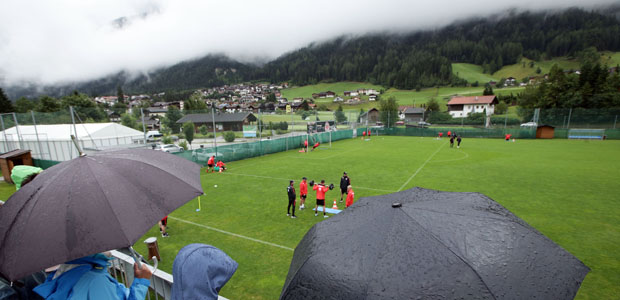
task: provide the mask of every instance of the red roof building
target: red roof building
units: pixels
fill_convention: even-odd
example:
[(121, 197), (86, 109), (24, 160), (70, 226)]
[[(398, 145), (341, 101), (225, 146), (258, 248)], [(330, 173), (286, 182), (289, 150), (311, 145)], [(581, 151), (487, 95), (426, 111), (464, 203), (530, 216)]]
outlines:
[(471, 113), (482, 113), (486, 110), (487, 114), (493, 114), (495, 105), (499, 103), (495, 95), (491, 95), (489, 96), (468, 96), (470, 97), (457, 96), (453, 97), (447, 104), (448, 108), (448, 111), (452, 117), (467, 117)]

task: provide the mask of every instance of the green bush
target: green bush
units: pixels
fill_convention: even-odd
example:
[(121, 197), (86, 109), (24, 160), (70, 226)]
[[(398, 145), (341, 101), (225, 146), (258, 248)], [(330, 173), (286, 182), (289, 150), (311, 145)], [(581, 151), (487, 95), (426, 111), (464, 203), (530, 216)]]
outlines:
[(231, 131), (227, 131), (223, 133), (223, 136), (226, 142), (232, 142), (234, 141), (236, 137), (234, 132)]
[(183, 141), (178, 144), (178, 145), (185, 150), (188, 150), (188, 146), (186, 141)]
[(172, 138), (170, 137), (172, 136), (167, 135), (162, 138), (162, 143), (165, 144), (172, 144), (173, 142)]
[(276, 131), (276, 135), (277, 134), (279, 135), (284, 134), (288, 132), (287, 130), (277, 129)]

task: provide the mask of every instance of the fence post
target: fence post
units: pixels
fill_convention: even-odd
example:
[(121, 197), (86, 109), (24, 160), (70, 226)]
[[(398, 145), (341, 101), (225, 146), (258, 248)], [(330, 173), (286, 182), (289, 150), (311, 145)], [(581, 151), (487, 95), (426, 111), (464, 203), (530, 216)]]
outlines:
[(565, 128), (569, 129), (570, 125), (570, 121), (572, 113), (572, 108), (570, 108), (569, 111), (568, 119), (567, 123), (567, 127)]
[(507, 111), (505, 117), (505, 122), (504, 129), (506, 129), (507, 125), (507, 115), (508, 117)]
[(258, 124), (259, 130), (259, 141), (260, 153), (261, 157), (263, 155), (262, 142), (262, 124), (261, 111), (260, 108), (258, 111), (259, 115), (259, 120)]
[(16, 115), (14, 112), (12, 113), (15, 124), (16, 129), (18, 137), (18, 141), (19, 143), (20, 149), (23, 149), (23, 142), (21, 134), (19, 129), (19, 125), (16, 116)]
[(613, 129), (616, 129), (616, 125), (618, 117), (618, 115), (615, 115), (614, 126), (613, 124)]
[(5, 141), (4, 145), (6, 149), (5, 152), (9, 152), (8, 141), (6, 134), (6, 130), (4, 125), (4, 121), (3, 120), (4, 114), (0, 114), (0, 120), (2, 127), (3, 134), (4, 136), (4, 141)]
[(34, 117), (34, 113), (31, 109), (31, 114), (33, 122), (33, 124), (37, 141), (37, 142), (39, 149), (41, 158), (43, 158), (43, 152), (41, 144), (39, 139), (38, 132), (36, 124), (35, 115)]

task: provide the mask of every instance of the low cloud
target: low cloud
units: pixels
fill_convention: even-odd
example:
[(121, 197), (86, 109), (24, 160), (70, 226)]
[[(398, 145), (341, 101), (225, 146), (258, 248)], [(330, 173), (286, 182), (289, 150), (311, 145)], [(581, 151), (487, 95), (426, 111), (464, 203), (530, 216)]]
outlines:
[(36, 1), (7, 0), (0, 11), (0, 85), (18, 85), (22, 83), (53, 84), (91, 80), (123, 70), (131, 72), (147, 72), (155, 68), (214, 53), (223, 53), (242, 61), (250, 61), (271, 59), (315, 41), (322, 41), (344, 34), (358, 35), (371, 32), (387, 31), (398, 32), (434, 28), (464, 19), (498, 13), (514, 8), (518, 10), (539, 10), (558, 9), (576, 6), (590, 8), (617, 3), (610, 0), (583, 1), (579, 0), (545, 1), (523, 0), (510, 3), (493, 0), (462, 1), (458, 0), (417, 1), (375, 0), (338, 1), (316, 0), (230, 1), (194, 0), (181, 1), (165, 0), (112, 0), (95, 2), (78, 0)]

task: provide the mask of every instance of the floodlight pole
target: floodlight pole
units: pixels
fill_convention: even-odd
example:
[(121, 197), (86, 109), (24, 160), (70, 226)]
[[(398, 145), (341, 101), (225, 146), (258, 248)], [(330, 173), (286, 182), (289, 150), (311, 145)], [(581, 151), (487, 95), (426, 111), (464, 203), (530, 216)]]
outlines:
[(214, 108), (212, 104), (212, 122), (213, 126), (214, 140), (215, 156), (217, 157), (217, 145), (216, 138), (217, 140), (216, 129), (216, 125), (215, 121)]
[(567, 129), (569, 129), (570, 125), (570, 121), (572, 113), (572, 108), (569, 109), (569, 114), (567, 124)]
[(40, 141), (37, 128), (36, 122), (34, 114), (34, 113), (31, 109), (31, 114), (34, 128), (36, 136), (37, 142), (39, 149), (41, 157), (42, 159), (43, 157), (43, 152)]
[(142, 124), (144, 136), (144, 142), (145, 148), (147, 143), (147, 138), (145, 124), (143, 109), (142, 107), (140, 108), (141, 114)]

